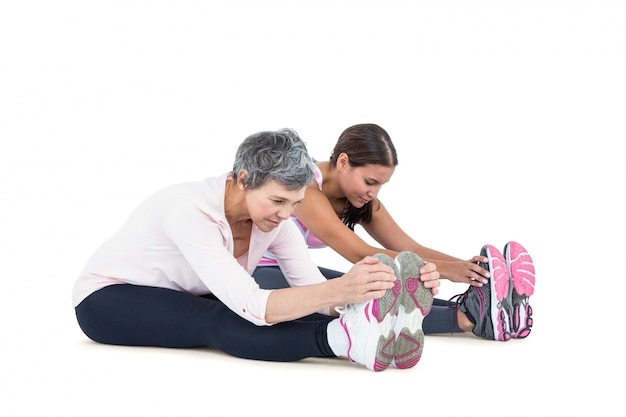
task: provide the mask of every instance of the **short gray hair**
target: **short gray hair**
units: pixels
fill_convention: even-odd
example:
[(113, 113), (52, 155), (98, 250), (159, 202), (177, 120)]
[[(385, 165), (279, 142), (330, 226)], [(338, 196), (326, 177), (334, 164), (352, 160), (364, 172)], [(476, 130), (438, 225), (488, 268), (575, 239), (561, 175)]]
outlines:
[(298, 190), (308, 185), (314, 180), (315, 172), (315, 166), (308, 152), (305, 144), (299, 136), (293, 129), (285, 128), (276, 131), (261, 131), (248, 136), (238, 147), (233, 168), (233, 178), (237, 179), (240, 170), (246, 170), (247, 174), (243, 182), (248, 189), (254, 189), (262, 186), (269, 181), (273, 180), (290, 190)]

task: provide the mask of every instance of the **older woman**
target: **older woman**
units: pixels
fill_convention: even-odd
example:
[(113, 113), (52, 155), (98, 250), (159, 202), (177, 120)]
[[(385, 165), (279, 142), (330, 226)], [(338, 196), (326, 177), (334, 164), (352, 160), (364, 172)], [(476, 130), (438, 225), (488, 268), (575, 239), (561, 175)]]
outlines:
[[(392, 362), (405, 368), (415, 365), (421, 352), (411, 352), (408, 360), (402, 344), (396, 343), (395, 328), (419, 325), (397, 315), (399, 304), (410, 302), (403, 294), (402, 274), (394, 262), (382, 255), (364, 257), (339, 279), (327, 280), (314, 265), (295, 223), (288, 221), (296, 205), (304, 199), (306, 186), (313, 180), (315, 168), (303, 142), (292, 129), (251, 134), (238, 148), (232, 172), (200, 181), (173, 185), (154, 194), (141, 204), (122, 227), (94, 253), (75, 283), (73, 301), (79, 325), (85, 334), (96, 342), (119, 345), (178, 347), (210, 346), (237, 357), (270, 361), (293, 361), (309, 357), (346, 357), (375, 371), (385, 370)], [(261, 289), (251, 274), (267, 250), (273, 253), (291, 287), (273, 290)], [(429, 286), (438, 286), (438, 276), (432, 267), (430, 278)], [(421, 289), (426, 305), (431, 292), (421, 284)], [(413, 265), (417, 260), (407, 253), (407, 263)]]

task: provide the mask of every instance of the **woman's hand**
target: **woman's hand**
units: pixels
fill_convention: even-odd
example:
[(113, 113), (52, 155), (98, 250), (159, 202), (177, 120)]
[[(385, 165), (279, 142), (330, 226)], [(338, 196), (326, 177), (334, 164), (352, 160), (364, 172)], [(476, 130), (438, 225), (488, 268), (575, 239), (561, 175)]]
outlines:
[(354, 303), (359, 303), (381, 298), (388, 289), (393, 288), (396, 278), (392, 268), (382, 263), (376, 258), (368, 256), (353, 265), (351, 269), (340, 278), (330, 280), (330, 282), (336, 281), (341, 283), (340, 289), (342, 296), (343, 304)]
[(490, 276), (489, 271), (481, 267), (478, 263), (488, 263), (488, 258), (481, 256), (475, 256), (468, 261), (444, 262), (439, 262), (439, 269), (443, 271), (442, 275), (451, 281), (461, 283), (465, 283), (470, 285), (479, 287), (487, 283)]
[[(363, 302), (382, 297), (388, 289), (392, 288), (396, 279), (392, 268), (382, 263), (376, 258), (368, 256), (355, 264), (342, 278), (342, 290), (344, 294), (345, 303), (354, 303)], [(433, 296), (439, 294), (440, 278), (440, 274), (437, 270), (436, 264), (428, 262), (420, 268), (420, 280), (424, 283), (424, 287), (431, 289)]]
[(433, 296), (436, 296), (439, 292), (438, 288), (440, 285), (440, 274), (437, 270), (437, 265), (431, 262), (428, 262), (420, 268), (420, 280), (424, 283), (424, 287), (431, 289)]

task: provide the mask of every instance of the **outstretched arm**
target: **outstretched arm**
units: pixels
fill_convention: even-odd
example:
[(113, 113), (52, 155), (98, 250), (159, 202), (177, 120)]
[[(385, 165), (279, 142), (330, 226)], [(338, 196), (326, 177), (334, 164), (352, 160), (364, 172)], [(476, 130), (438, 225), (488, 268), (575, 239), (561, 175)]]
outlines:
[(379, 243), (386, 248), (396, 251), (408, 250), (418, 254), (425, 261), (435, 263), (441, 276), (451, 281), (477, 285), (484, 284), (489, 276), (488, 271), (479, 266), (477, 262), (488, 262), (484, 256), (475, 256), (468, 260), (460, 259), (419, 244), (400, 228), (380, 200), (374, 200), (372, 222), (362, 225), (368, 234)]
[(475, 256), (468, 260), (463, 260), (429, 248), (419, 244), (400, 228), (380, 200), (376, 199), (372, 201), (373, 206), (372, 221), (368, 224), (362, 225), (368, 234), (383, 247), (372, 246), (342, 223), (338, 214), (342, 208), (334, 208), (329, 200), (315, 184), (307, 188), (305, 200), (295, 208), (295, 214), (314, 235), (350, 262), (356, 262), (366, 256), (371, 256), (377, 253), (385, 253), (395, 259), (399, 251), (411, 251), (417, 254), (428, 263), (424, 268), (422, 279), (427, 287), (431, 288), (427, 282), (431, 280), (436, 280), (440, 277), (456, 282), (467, 283), (473, 285), (481, 285), (488, 276), (488, 272), (479, 266), (476, 262), (486, 262), (485, 257)]
[(317, 284), (280, 289), (272, 291), (267, 302), (265, 317), (266, 323), (277, 323), (296, 319), (327, 308), (334, 313), (334, 307), (352, 303), (364, 302), (382, 297), (388, 289), (392, 288), (395, 280), (394, 271), (388, 266), (371, 257), (367, 257), (357, 263), (345, 274), (341, 277)]
[[(350, 262), (355, 263), (367, 256), (371, 256), (377, 253), (385, 253), (394, 259), (401, 250), (415, 251), (413, 246), (408, 245), (403, 248), (399, 245), (385, 246), (381, 248), (370, 245), (345, 225), (341, 221), (337, 212), (341, 213), (342, 207), (334, 208), (328, 198), (315, 185), (307, 187), (305, 199), (295, 208), (295, 214), (314, 235)], [(430, 262), (421, 268), (421, 278), (427, 288), (431, 288), (435, 296), (438, 292), (440, 274), (435, 263)]]

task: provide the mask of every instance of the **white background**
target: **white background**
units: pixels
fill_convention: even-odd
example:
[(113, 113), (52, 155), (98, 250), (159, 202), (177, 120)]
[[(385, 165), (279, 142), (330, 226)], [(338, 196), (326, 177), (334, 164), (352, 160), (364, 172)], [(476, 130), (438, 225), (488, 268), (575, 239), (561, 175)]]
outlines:
[[(355, 414), (528, 415), (542, 411), (611, 414), (620, 396), (625, 368), (621, 345), (624, 264), (624, 151), (626, 103), (626, 7), (624, 1), (447, 1), (0, 1), (0, 414), (7, 417), (41, 415), (198, 415), (268, 413), (279, 415)], [(93, 344), (80, 332), (71, 307), (71, 285), (92, 251), (118, 228), (138, 202), (165, 185), (219, 174), (230, 169), (236, 147), (250, 132), (291, 126), (299, 132), (316, 159), (327, 159), (340, 132), (352, 123), (377, 122), (390, 133), (399, 153), (400, 165), (380, 196), (399, 222), (418, 242), (462, 258), (471, 258), (485, 242), (501, 247), (509, 240), (520, 240), (532, 254), (537, 272), (534, 329), (529, 339), (498, 343), (469, 336), (427, 336), (423, 359), (415, 368), (374, 373), (344, 360), (309, 360), (285, 365), (234, 359), (212, 349), (183, 350), (113, 347)], [(322, 265), (343, 270), (348, 264), (328, 250), (312, 253)], [(465, 289), (445, 281), (442, 299)]]

